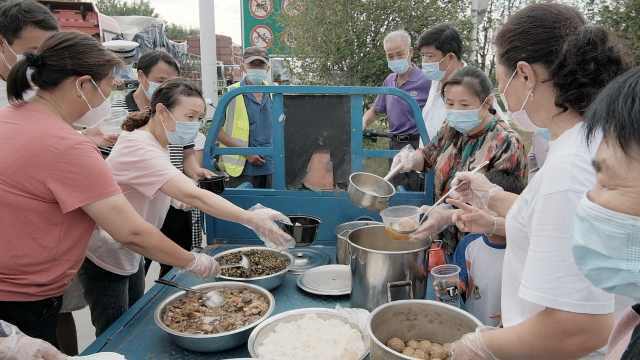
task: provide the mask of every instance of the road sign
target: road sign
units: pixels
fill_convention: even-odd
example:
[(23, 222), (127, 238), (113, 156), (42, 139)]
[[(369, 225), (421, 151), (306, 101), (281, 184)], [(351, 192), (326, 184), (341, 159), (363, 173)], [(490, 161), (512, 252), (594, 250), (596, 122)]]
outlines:
[(271, 55), (284, 55), (288, 54), (288, 44), (292, 40), (283, 34), (283, 26), (278, 22), (278, 18), (283, 11), (289, 14), (294, 14), (293, 4), (296, 0), (243, 0), (243, 6), (242, 8), (243, 48), (254, 46), (265, 47)]

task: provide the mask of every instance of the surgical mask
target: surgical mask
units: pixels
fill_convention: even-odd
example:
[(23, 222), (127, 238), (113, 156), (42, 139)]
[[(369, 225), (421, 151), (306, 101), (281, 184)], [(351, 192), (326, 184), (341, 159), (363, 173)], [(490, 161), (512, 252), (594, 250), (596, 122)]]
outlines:
[(543, 128), (539, 128), (535, 130), (536, 135), (540, 136), (543, 139), (547, 141), (550, 141), (550, 134), (549, 129)]
[(518, 70), (514, 71), (507, 84), (505, 88), (500, 96), (509, 116), (514, 123), (520, 128), (525, 131), (530, 132), (535, 132), (538, 128), (530, 119), (525, 109), (524, 109), (533, 91), (533, 89), (529, 91), (522, 105), (519, 110), (515, 112), (511, 112), (507, 101), (506, 92), (509, 86), (514, 78), (517, 71)]
[(264, 84), (267, 80), (267, 70), (265, 69), (247, 69), (246, 72), (247, 72), (246, 77), (246, 81), (253, 85), (260, 85)]
[(446, 110), (446, 119), (448, 124), (459, 132), (463, 134), (467, 134), (473, 129), (477, 127), (481, 122), (480, 116), (481, 108), (466, 110)]
[(165, 131), (169, 144), (176, 145), (181, 145), (183, 146), (191, 144), (195, 141), (201, 124), (197, 121), (177, 121), (174, 116), (170, 111), (169, 113), (170, 115), (176, 123), (176, 131), (168, 131), (163, 122), (162, 121), (162, 125)]
[(154, 94), (161, 85), (161, 83), (150, 81), (148, 81), (148, 88), (144, 90), (146, 96), (150, 101)]
[(409, 60), (405, 59), (398, 59), (396, 60), (388, 60), (388, 68), (393, 72), (397, 74), (403, 74), (407, 72), (410, 66)]
[[(3, 40), (6, 46), (16, 59), (14, 65), (24, 59), (24, 54), (17, 54), (8, 43), (6, 40)], [(14, 66), (8, 63), (8, 61), (2, 52), (0, 52), (0, 56), (5, 65), (10, 69)]]
[(439, 81), (443, 79), (447, 71), (440, 70), (440, 64), (444, 58), (437, 62), (427, 63), (422, 63), (422, 70), (425, 76), (428, 80), (435, 81)]
[(111, 108), (110, 103), (104, 95), (99, 87), (93, 79), (91, 79), (92, 84), (94, 85), (103, 99), (100, 105), (94, 108), (90, 104), (84, 93), (80, 89), (79, 83), (76, 81), (76, 86), (82, 98), (88, 106), (89, 110), (84, 115), (74, 122), (75, 125), (83, 126), (87, 128), (95, 127), (105, 120), (111, 116)]
[(591, 201), (586, 195), (578, 205), (574, 222), (572, 250), (575, 262), (579, 269), (594, 286), (611, 293), (639, 299), (640, 295), (640, 217), (617, 212), (603, 207)]

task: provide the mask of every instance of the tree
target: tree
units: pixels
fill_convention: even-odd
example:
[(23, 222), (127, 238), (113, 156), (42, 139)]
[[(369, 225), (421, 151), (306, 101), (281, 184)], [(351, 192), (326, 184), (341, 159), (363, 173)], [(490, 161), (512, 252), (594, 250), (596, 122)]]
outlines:
[[(382, 43), (384, 37), (388, 32), (398, 29), (405, 29), (411, 34), (415, 44), (420, 33), (432, 25), (447, 21), (455, 22), (466, 37), (470, 37), (471, 27), (465, 0), (327, 0), (323, 1), (307, 0), (298, 0), (299, 4), (297, 14), (292, 15), (284, 14), (279, 18), (292, 42), (292, 55), (296, 59), (292, 67), (295, 77), (307, 83), (379, 86), (388, 71)], [(419, 64), (419, 54), (415, 52), (415, 58)]]
[(186, 28), (186, 27), (176, 24), (169, 24), (166, 28), (166, 33), (168, 38), (174, 41), (184, 41), (190, 36), (199, 34), (199, 30), (197, 29)]
[(611, 1), (613, 2), (604, 1), (604, 3), (597, 12), (597, 21), (605, 27), (615, 32), (631, 52), (634, 58), (636, 63), (640, 63), (640, 0), (626, 0), (622, 1)]
[(96, 4), (101, 13), (111, 16), (128, 16), (135, 15), (140, 16), (159, 17), (155, 10), (151, 5), (149, 0), (97, 0)]

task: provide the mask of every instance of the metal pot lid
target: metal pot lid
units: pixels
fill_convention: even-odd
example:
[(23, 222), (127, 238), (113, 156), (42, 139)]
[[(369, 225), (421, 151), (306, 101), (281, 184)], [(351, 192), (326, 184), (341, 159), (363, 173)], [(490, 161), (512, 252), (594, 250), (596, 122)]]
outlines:
[(297, 283), (300, 288), (310, 293), (318, 295), (328, 295), (332, 296), (347, 295), (351, 293), (351, 277), (350, 266), (344, 265), (334, 265), (336, 264), (316, 267), (306, 271), (298, 279)]
[(327, 264), (331, 261), (329, 255), (320, 250), (315, 249), (308, 247), (301, 247), (299, 248), (294, 248), (289, 251), (293, 258), (293, 263), (289, 269), (290, 272), (296, 274), (301, 274), (310, 269)]

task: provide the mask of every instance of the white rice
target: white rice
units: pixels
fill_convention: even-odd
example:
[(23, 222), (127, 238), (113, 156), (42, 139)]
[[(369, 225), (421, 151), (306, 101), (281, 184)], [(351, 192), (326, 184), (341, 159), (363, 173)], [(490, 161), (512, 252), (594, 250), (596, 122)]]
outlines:
[(337, 319), (323, 319), (314, 314), (309, 314), (295, 320), (278, 324), (263, 340), (257, 347), (258, 356), (262, 360), (287, 360), (291, 359), (300, 360), (358, 360), (365, 352), (365, 346), (360, 332), (344, 321)]

